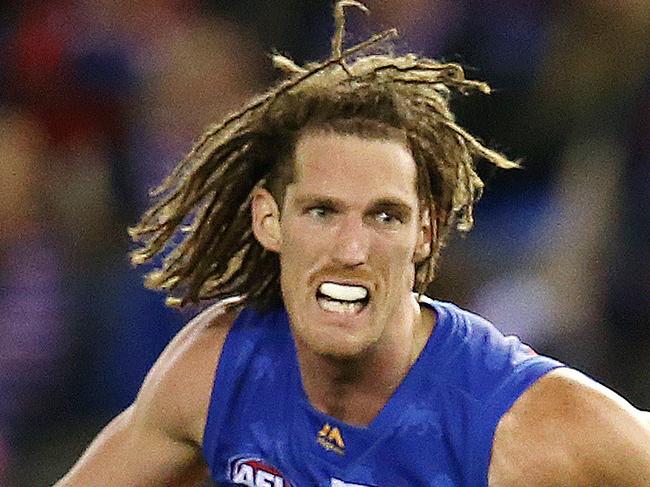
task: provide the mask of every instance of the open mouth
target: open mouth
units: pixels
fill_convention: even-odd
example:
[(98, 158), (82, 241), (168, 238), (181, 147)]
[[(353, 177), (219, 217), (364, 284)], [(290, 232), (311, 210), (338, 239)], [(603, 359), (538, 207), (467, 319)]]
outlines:
[(324, 282), (319, 287), (316, 294), (317, 301), (322, 309), (329, 312), (333, 312), (345, 314), (356, 314), (362, 311), (368, 303), (370, 298), (368, 289), (362, 286), (342, 284), (331, 282)]

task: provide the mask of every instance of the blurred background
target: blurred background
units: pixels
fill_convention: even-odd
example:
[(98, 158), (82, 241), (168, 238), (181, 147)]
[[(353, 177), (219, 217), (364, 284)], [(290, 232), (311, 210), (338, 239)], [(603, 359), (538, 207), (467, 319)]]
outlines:
[[(132, 401), (145, 374), (166, 343), (193, 314), (164, 308), (162, 296), (141, 287), (143, 270), (129, 267), (127, 228), (147, 206), (147, 192), (180, 159), (208, 123), (219, 119), (276, 79), (267, 55), (275, 50), (302, 62), (327, 57), (333, 28), (331, 0), (213, 0), (71, 1), (2, 1), (0, 15), (0, 487), (50, 485), (68, 469), (101, 426)], [(360, 41), (379, 29), (397, 26), (402, 34), (396, 48), (466, 65), (469, 76), (491, 82), (496, 94), (459, 101), (456, 106), (461, 121), (490, 145), (523, 162), (524, 171), (482, 172), (489, 185), (476, 213), (477, 225), (469, 236), (455, 238), (446, 252), (432, 294), (477, 311), (546, 354), (559, 358), (607, 384), (640, 407), (650, 410), (650, 0), (406, 0), (394, 1), (366, 0), (373, 15), (350, 11), (348, 42)]]

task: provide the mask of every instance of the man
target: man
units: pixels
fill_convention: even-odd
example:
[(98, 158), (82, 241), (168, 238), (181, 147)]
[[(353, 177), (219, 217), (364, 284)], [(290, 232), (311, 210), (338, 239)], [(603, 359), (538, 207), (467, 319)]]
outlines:
[(162, 251), (179, 232), (182, 237), (158, 271), (148, 275), (148, 285), (170, 292), (170, 303), (180, 305), (213, 299), (218, 302), (192, 321), (170, 344), (149, 373), (135, 402), (106, 427), (58, 487), (187, 485), (204, 474), (206, 464), (217, 485), (272, 486), (650, 486), (650, 423), (648, 416), (602, 386), (548, 358), (538, 356), (514, 338), (505, 338), (483, 319), (449, 304), (433, 301), (421, 294), (432, 280), (439, 254), (452, 228), (471, 229), (472, 208), (483, 186), (473, 167), (479, 156), (504, 169), (517, 165), (485, 147), (455, 123), (448, 106), (450, 91), (489, 90), (484, 84), (465, 79), (461, 68), (411, 56), (353, 56), (394, 34), (390, 30), (343, 51), (343, 8), (359, 2), (337, 1), (332, 58), (303, 68), (278, 55), (274, 62), (289, 73), (288, 79), (223, 123), (210, 129), (158, 190), (158, 201), (131, 232), (144, 243), (132, 258), (142, 263)]

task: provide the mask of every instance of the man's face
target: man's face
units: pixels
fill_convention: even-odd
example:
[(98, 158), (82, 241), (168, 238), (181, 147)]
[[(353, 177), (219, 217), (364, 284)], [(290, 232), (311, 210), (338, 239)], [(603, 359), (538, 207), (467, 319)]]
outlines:
[(409, 313), (402, 313), (411, 305), (416, 251), (421, 248), (423, 236), (416, 186), (416, 165), (408, 149), (401, 142), (366, 138), (327, 132), (317, 132), (303, 135), (296, 145), (294, 181), (288, 185), (281, 214), (279, 247), (282, 293), (297, 340), (318, 354), (340, 357), (353, 357), (388, 339)]

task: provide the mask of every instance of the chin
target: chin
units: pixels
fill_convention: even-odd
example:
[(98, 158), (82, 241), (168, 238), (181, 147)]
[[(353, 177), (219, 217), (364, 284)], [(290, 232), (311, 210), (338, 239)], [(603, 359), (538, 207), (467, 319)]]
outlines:
[(292, 331), (296, 340), (307, 350), (316, 355), (344, 360), (362, 356), (379, 338), (380, 332), (376, 326), (375, 308), (372, 304), (364, 306), (359, 312), (349, 314), (329, 312), (323, 309), (316, 299), (308, 299), (299, 306), (291, 306), (291, 302), (286, 303), (291, 322)]
[(351, 335), (347, 330), (333, 329), (325, 327), (312, 334), (308, 332), (312, 330), (296, 330), (296, 334), (299, 339), (312, 353), (328, 358), (338, 360), (352, 360), (364, 356), (376, 341), (369, 337), (363, 337), (356, 335)]

